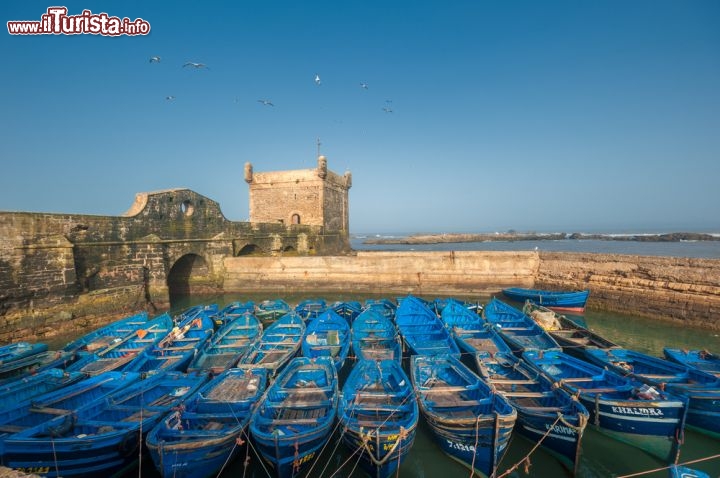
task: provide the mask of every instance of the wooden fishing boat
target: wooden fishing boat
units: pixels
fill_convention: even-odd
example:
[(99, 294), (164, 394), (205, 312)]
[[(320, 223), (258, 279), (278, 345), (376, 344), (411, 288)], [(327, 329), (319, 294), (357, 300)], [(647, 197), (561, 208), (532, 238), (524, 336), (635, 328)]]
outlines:
[(706, 350), (691, 350), (668, 348), (664, 348), (663, 351), (665, 358), (673, 362), (712, 374), (720, 378), (720, 356)]
[(364, 301), (364, 305), (363, 309), (374, 308), (381, 312), (384, 315), (391, 320), (395, 319), (397, 308), (397, 304), (391, 300), (386, 298), (379, 299), (367, 299)]
[(327, 357), (312, 359), (305, 357), (298, 357), (293, 359), (277, 377), (252, 415), (250, 423), (250, 431), (256, 447), (261, 456), (273, 467), (277, 477), (298, 476), (305, 467), (319, 456), (321, 449), (330, 437), (338, 404), (338, 379), (337, 372), (332, 360)]
[(669, 478), (710, 478), (710, 475), (702, 471), (685, 466), (673, 464), (668, 469), (669, 474)]
[(481, 476), (494, 476), (499, 462), (507, 451), (518, 413), (502, 395), (494, 393), (480, 378), (461, 362), (458, 356), (442, 355), (432, 356), (412, 356), (410, 364), (411, 378), (416, 391), (421, 411), (433, 433), (436, 443), (444, 453)]
[(602, 433), (643, 450), (659, 458), (667, 463), (674, 463), (677, 459), (685, 423), (687, 401), (681, 397), (663, 392), (655, 393), (645, 388), (639, 383), (596, 365), (558, 351), (541, 351), (531, 350), (523, 354), (523, 358), (535, 368), (573, 395), (583, 404), (590, 414), (589, 424)]
[(632, 350), (621, 348), (603, 350), (590, 348), (585, 350), (587, 358), (600, 366), (609, 368), (619, 374), (627, 376), (651, 386), (656, 389), (663, 390), (688, 400), (687, 425), (700, 432), (716, 437), (720, 437), (720, 379), (712, 374)]
[(125, 366), (124, 370), (145, 373), (151, 373), (159, 371), (185, 371), (195, 356), (197, 352), (214, 332), (214, 322), (206, 311), (201, 311), (196, 314), (188, 315), (165, 336), (149, 348), (141, 352), (138, 356)]
[[(0, 462), (5, 466), (10, 466), (5, 459), (7, 437), (33, 429), (58, 417), (71, 416), (79, 409), (103, 398), (110, 393), (127, 386), (139, 380), (141, 375), (134, 373), (130, 373), (108, 372), (108, 373), (81, 380), (61, 388), (35, 397), (30, 401), (20, 402), (0, 410)], [(46, 430), (52, 436), (54, 430)]]
[(546, 307), (534, 304), (527, 301), (522, 311), (537, 322), (562, 347), (563, 351), (580, 358), (584, 356), (583, 350), (588, 347), (593, 347), (602, 349), (617, 348), (621, 347), (614, 342), (592, 331), (578, 322), (556, 312)]
[(332, 310), (326, 310), (309, 322), (301, 345), (302, 355), (309, 358), (326, 357), (331, 357), (338, 372), (341, 370), (349, 353), (351, 343), (350, 336), (350, 327), (345, 318), (340, 316)]
[(506, 297), (514, 301), (522, 303), (528, 300), (532, 302), (552, 309), (570, 312), (584, 312), (590, 290), (568, 291), (555, 291), (513, 287), (503, 289), (502, 292)]
[(234, 301), (227, 305), (216, 314), (212, 315), (213, 321), (214, 319), (216, 329), (218, 329), (227, 323), (247, 313), (254, 313), (255, 307), (255, 303), (252, 301), (243, 302), (239, 301)]
[(233, 368), (224, 371), (187, 398), (181, 408), (170, 413), (149, 432), (145, 442), (155, 465), (161, 476), (180, 478), (218, 476), (224, 467), (241, 453), (249, 436), (248, 426), (251, 414), (256, 404), (265, 391), (267, 383), (267, 370), (263, 368)]
[(235, 365), (252, 347), (262, 334), (263, 329), (262, 325), (255, 316), (247, 311), (244, 315), (238, 316), (218, 329), (215, 333), (199, 350), (188, 368), (188, 373), (199, 372), (206, 372), (215, 375)]
[(519, 355), (528, 350), (561, 350), (560, 345), (541, 327), (532, 319), (521, 311), (493, 297), (483, 309), (483, 316), (486, 321), (493, 326), (510, 347), (514, 354)]
[(461, 300), (454, 298), (436, 298), (432, 301), (432, 305), (431, 309), (439, 316), (441, 315), (444, 308), (451, 303), (454, 303), (477, 315), (481, 313), (482, 309), (482, 305), (478, 302), (472, 302)]
[(394, 323), (377, 309), (372, 307), (364, 310), (353, 322), (351, 330), (353, 353), (357, 360), (382, 360), (387, 359), (399, 361), (402, 359), (402, 350), (401, 339)]
[(539, 443), (576, 476), (580, 462), (581, 442), (589, 416), (585, 407), (564, 389), (554, 386), (554, 382), (511, 353), (501, 352), (493, 354), (483, 351), (476, 354), (476, 363), (482, 380), (489, 385), (491, 389), (504, 396), (517, 412), (517, 424), (515, 430), (533, 443)]
[(313, 299), (306, 299), (301, 301), (295, 306), (294, 311), (304, 319), (306, 323), (317, 317), (328, 308), (325, 300), (320, 298), (315, 298)]
[(174, 408), (178, 406), (208, 379), (204, 376), (188, 375), (177, 372), (160, 372), (109, 393), (103, 398), (77, 408), (69, 414), (65, 414), (13, 434), (4, 439), (2, 445), (2, 463), (10, 468), (45, 470), (44, 474), (51, 477), (90, 476), (108, 476), (115, 473), (121, 474), (138, 461), (140, 447), (146, 434)]
[(427, 307), (424, 302), (413, 296), (408, 296), (402, 300), (396, 312), (396, 323), (407, 348), (411, 355), (460, 354), (458, 347), (450, 333), (438, 316)]
[(445, 306), (441, 311), (441, 318), (449, 330), (462, 352), (474, 355), (477, 351), (486, 351), (492, 354), (500, 352), (511, 353), (511, 349), (491, 325), (486, 322), (481, 316), (467, 308), (465, 304), (452, 300), (447, 302)]
[(338, 301), (333, 303), (328, 307), (333, 310), (339, 315), (343, 317), (347, 320), (348, 324), (352, 324), (355, 318), (361, 313), (363, 309), (361, 304), (357, 301)]
[(30, 377), (43, 371), (51, 369), (65, 369), (76, 362), (80, 356), (80, 354), (63, 350), (46, 350), (46, 351), (19, 359), (13, 362), (13, 363), (0, 378), (0, 384), (7, 384), (21, 379)]
[(255, 315), (266, 328), (271, 324), (280, 318), (292, 311), (291, 307), (283, 299), (267, 299), (255, 304)]
[(78, 372), (69, 372), (59, 369), (48, 369), (38, 373), (17, 379), (0, 385), (0, 409), (5, 409), (25, 402), (40, 395), (59, 389), (77, 382), (87, 376)]
[(110, 371), (123, 371), (127, 365), (142, 353), (158, 343), (162, 339), (173, 329), (173, 321), (169, 314), (165, 313), (147, 322), (141, 327), (96, 353), (84, 352), (77, 352), (81, 357), (78, 361), (67, 367), (67, 371), (79, 371), (91, 376)]
[(251, 348), (248, 353), (241, 358), (239, 363), (249, 365), (258, 365), (268, 369), (269, 376), (274, 377), (299, 351), (306, 328), (304, 320), (294, 312), (289, 312), (266, 328), (260, 338)]
[(411, 382), (397, 360), (361, 360), (356, 363), (345, 382), (338, 408), (338, 417), (343, 430), (342, 441), (353, 454), (360, 453), (359, 465), (373, 478), (385, 478), (395, 474), (414, 443), (419, 417), (419, 410)]
[(124, 318), (94, 330), (71, 342), (66, 345), (63, 350), (72, 352), (83, 351), (94, 353), (100, 351), (118, 341), (122, 338), (146, 324), (148, 320), (148, 313), (144, 311)]
[(39, 362), (41, 358), (40, 354), (48, 351), (48, 344), (40, 343), (32, 343), (23, 341), (10, 344), (0, 347), (0, 379), (11, 378), (18, 375)]

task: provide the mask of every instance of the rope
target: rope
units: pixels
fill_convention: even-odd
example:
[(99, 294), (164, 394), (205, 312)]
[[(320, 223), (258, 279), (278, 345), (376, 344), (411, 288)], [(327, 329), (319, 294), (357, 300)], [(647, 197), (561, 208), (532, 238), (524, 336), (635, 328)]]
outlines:
[(556, 424), (561, 420), (562, 414), (558, 412), (558, 416), (555, 421), (548, 429), (545, 433), (537, 442), (534, 446), (519, 462), (512, 466), (502, 474), (496, 477), (499, 478), (503, 478), (507, 476), (511, 473), (515, 471), (520, 465), (525, 465), (526, 469), (528, 469), (530, 465), (530, 457), (541, 444), (544, 440), (550, 433), (553, 429)]
[(477, 454), (477, 450), (479, 439), (479, 426), (481, 415), (476, 416), (475, 433), (475, 440), (473, 452), (473, 456), (471, 464), (471, 471), (470, 478), (473, 478), (475, 474), (475, 461)]
[[(651, 473), (658, 472), (670, 469), (673, 465), (662, 467), (650, 470), (629, 474), (615, 477), (618, 478), (628, 478), (645, 475)], [(677, 465), (686, 465), (696, 463), (713, 459), (720, 458), (720, 453), (712, 456), (688, 461), (683, 463)]]

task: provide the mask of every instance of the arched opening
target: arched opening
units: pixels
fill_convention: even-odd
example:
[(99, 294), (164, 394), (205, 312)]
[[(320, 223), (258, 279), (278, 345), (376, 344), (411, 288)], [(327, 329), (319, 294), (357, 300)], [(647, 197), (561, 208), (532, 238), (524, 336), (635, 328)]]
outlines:
[(289, 246), (285, 246), (282, 250), (283, 254), (288, 254), (292, 255), (292, 254), (296, 253), (296, 249), (292, 246), (288, 245)]
[(209, 285), (209, 268), (204, 258), (196, 254), (191, 253), (183, 256), (177, 260), (170, 270), (167, 277), (167, 281), (170, 298), (173, 303), (173, 297), (190, 295), (195, 292), (205, 292)]
[(257, 245), (253, 244), (248, 244), (244, 246), (237, 252), (236, 256), (261, 255), (262, 254), (262, 250)]
[(301, 224), (300, 215), (296, 213), (291, 216), (291, 224), (296, 225), (297, 225)]

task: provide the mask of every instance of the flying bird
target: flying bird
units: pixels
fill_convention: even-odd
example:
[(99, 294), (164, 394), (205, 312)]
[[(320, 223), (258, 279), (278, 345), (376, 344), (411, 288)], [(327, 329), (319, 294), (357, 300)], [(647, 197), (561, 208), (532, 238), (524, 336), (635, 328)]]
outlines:
[(393, 113), (393, 110), (391, 108), (387, 107), (384, 107), (382, 108), (384, 112), (389, 113)]
[(149, 58), (149, 62), (152, 63), (157, 63), (161, 62), (161, 57), (159, 56), (153, 56)]
[(316, 74), (316, 76), (314, 80), (314, 81), (318, 86), (321, 85), (321, 80), (319, 76), (319, 75)]
[(201, 68), (209, 69), (206, 65), (202, 63), (188, 62), (183, 65), (183, 68), (187, 67), (191, 67), (197, 69), (203, 69)]
[(366, 90), (368, 89), (368, 85), (366, 83), (362, 82), (361, 81), (360, 86), (362, 89), (366, 89)]
[(175, 100), (176, 97), (171, 95), (167, 96), (164, 98), (168, 101), (171, 101)]
[(264, 99), (258, 99), (257, 101), (266, 106), (274, 106), (274, 105), (270, 100)]

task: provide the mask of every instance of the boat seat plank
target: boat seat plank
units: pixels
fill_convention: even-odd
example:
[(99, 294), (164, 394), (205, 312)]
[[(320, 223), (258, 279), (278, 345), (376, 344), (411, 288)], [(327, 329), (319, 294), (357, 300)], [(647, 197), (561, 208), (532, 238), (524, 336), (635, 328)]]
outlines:
[(66, 409), (62, 409), (49, 407), (31, 407), (28, 412), (35, 413), (41, 413), (59, 415), (65, 415), (70, 413), (70, 411)]
[(272, 420), (272, 425), (313, 425), (318, 423), (318, 418), (294, 418), (292, 419), (276, 419)]
[(507, 397), (544, 397), (553, 396), (553, 392), (549, 391), (541, 392), (527, 392), (523, 391), (517, 392), (511, 392), (499, 391), (497, 392)]
[(439, 393), (456, 392), (472, 390), (464, 386), (439, 386), (425, 389), (421, 388), (421, 393)]
[(503, 385), (530, 385), (539, 383), (535, 380), (525, 379), (493, 379), (488, 382), (492, 384)]
[(484, 405), (488, 404), (488, 400), (461, 400), (455, 399), (451, 397), (443, 397), (449, 400), (429, 400), (427, 403), (433, 407), (442, 408), (458, 407), (473, 406)]
[(27, 428), (22, 426), (8, 425), (0, 425), (0, 432), (3, 433), (17, 433), (22, 431), (26, 429)]

